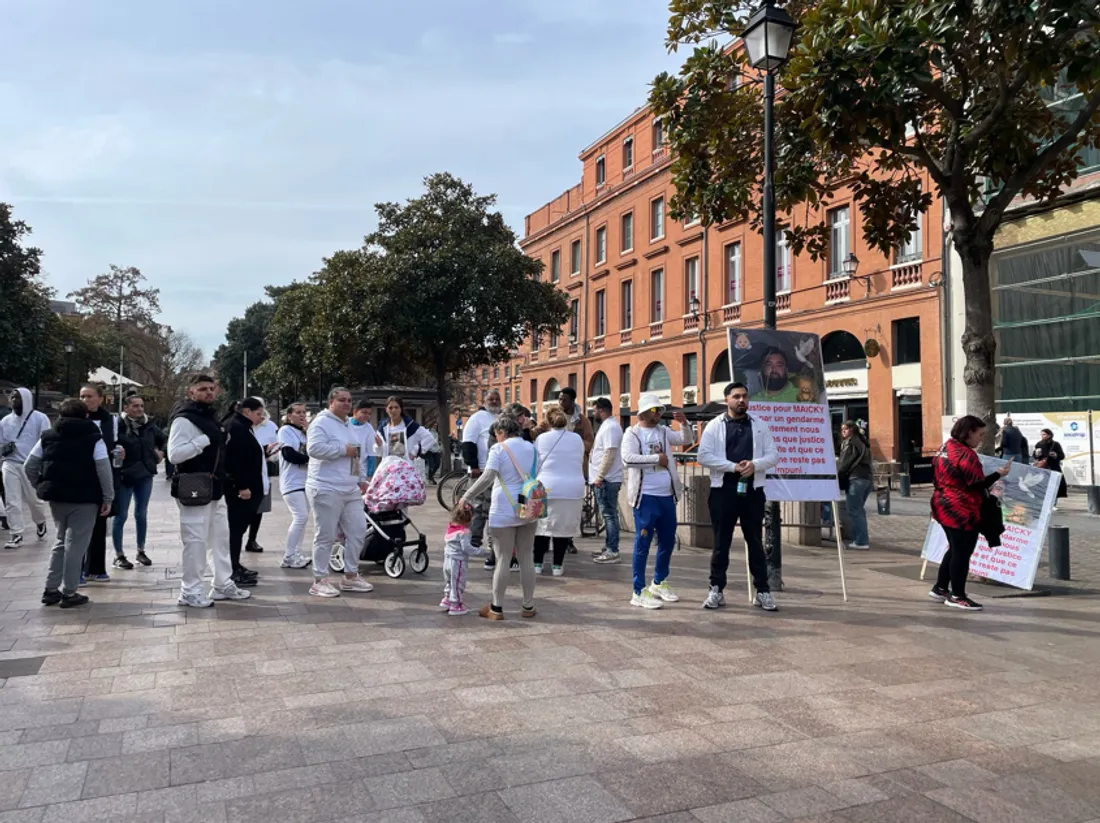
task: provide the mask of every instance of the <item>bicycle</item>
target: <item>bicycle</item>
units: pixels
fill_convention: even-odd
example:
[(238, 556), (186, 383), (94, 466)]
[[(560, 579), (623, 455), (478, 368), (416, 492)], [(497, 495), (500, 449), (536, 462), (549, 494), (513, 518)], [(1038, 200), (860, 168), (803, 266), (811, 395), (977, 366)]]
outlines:
[(441, 507), (449, 512), (457, 504), (471, 484), (470, 475), (464, 470), (452, 470), (437, 481), (437, 499)]
[(606, 527), (595, 499), (595, 491), (592, 485), (586, 483), (585, 494), (582, 504), (582, 514), (580, 526), (581, 536), (587, 538), (596, 537), (604, 533)]

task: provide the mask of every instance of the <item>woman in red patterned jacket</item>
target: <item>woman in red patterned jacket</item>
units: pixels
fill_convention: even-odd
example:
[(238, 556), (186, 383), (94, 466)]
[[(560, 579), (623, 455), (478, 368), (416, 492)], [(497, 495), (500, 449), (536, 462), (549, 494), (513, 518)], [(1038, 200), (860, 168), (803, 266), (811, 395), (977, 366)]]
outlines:
[(1009, 472), (1011, 461), (996, 472), (985, 475), (975, 449), (982, 441), (986, 423), (976, 416), (966, 415), (956, 421), (942, 452), (933, 462), (934, 490), (931, 501), (932, 517), (944, 529), (949, 547), (940, 564), (937, 582), (928, 595), (932, 598), (941, 600), (950, 607), (974, 611), (981, 610), (982, 606), (966, 596), (965, 588), (970, 562), (979, 534), (982, 502), (987, 489)]

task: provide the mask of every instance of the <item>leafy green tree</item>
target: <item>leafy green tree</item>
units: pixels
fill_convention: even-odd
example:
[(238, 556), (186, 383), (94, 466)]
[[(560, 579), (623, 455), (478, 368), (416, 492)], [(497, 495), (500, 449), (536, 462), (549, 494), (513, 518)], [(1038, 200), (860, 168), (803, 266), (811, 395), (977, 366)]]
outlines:
[[(295, 283), (281, 288), (274, 300), (272, 317), (266, 328), (264, 342), (266, 357), (255, 373), (256, 380), (268, 394), (293, 401), (312, 394), (312, 388), (318, 386), (319, 362), (315, 362), (314, 354), (305, 348), (302, 341), (302, 333), (310, 324), (315, 314), (316, 291), (310, 283)], [(224, 372), (219, 365), (219, 374), (224, 381)], [(219, 362), (215, 354), (215, 366)]]
[(275, 314), (275, 303), (270, 301), (259, 301), (249, 306), (242, 317), (232, 319), (227, 326), (226, 341), (214, 353), (213, 361), (220, 383), (230, 398), (239, 399), (260, 388), (259, 381), (249, 387), (244, 386), (244, 371), (246, 364), (250, 374), (249, 383), (253, 382), (251, 373), (260, 368), (269, 357), (265, 340), (269, 326)]
[[(499, 362), (531, 332), (542, 333), (561, 326), (569, 316), (568, 300), (552, 284), (540, 281), (542, 265), (519, 251), (514, 234), (494, 208), (496, 196), (476, 194), (471, 186), (447, 172), (426, 177), (424, 194), (405, 203), (383, 203), (376, 206), (379, 222), (377, 230), (366, 237), (366, 252), (377, 252), (378, 281), (366, 311), (406, 346), (409, 356), (435, 380), (440, 420), (449, 420), (449, 375), (465, 373), (474, 366)], [(441, 426), (444, 461), (449, 461), (449, 426)]]
[[(920, 174), (926, 173), (950, 210), (951, 240), (961, 259), (966, 308), (963, 341), (968, 412), (990, 421), (987, 447), (994, 436), (994, 354), (989, 265), (995, 234), (1012, 202), (1021, 197), (1043, 202), (1053, 200), (1077, 174), (1081, 149), (1100, 144), (1100, 9), (1094, 0), (1004, 0), (986, 3), (930, 0), (802, 0), (786, 7), (799, 24), (789, 62), (778, 79), (785, 92), (776, 102), (777, 144), (776, 197), (780, 210), (828, 205), (834, 181), (850, 180), (867, 242), (887, 253), (906, 239), (934, 194), (920, 189)], [(762, 100), (756, 83), (732, 84), (729, 79), (749, 76), (742, 51), (718, 46), (712, 38), (741, 33), (747, 18), (746, 4), (732, 0), (671, 0), (667, 45), (674, 50), (684, 43), (695, 47), (677, 76), (658, 75), (649, 98), (656, 116), (663, 116), (673, 157), (672, 172), (677, 191), (671, 205), (674, 216), (697, 212), (709, 224), (738, 218), (759, 221), (759, 184), (762, 178)], [(826, 226), (793, 226), (792, 245), (818, 256), (826, 251)], [(1078, 93), (1061, 105), (1048, 105), (1071, 86)]]
[(43, 370), (50, 371), (52, 364), (43, 350), (54, 317), (48, 302), (53, 293), (40, 280), (42, 251), (25, 243), (32, 231), (27, 224), (12, 217), (12, 209), (8, 204), (0, 202), (0, 377), (22, 385), (33, 385)]

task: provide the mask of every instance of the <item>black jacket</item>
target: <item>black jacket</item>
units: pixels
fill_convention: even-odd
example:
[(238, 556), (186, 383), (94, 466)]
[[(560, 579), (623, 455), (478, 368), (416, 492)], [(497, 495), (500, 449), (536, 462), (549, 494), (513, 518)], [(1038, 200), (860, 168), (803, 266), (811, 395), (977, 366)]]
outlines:
[(118, 442), (125, 448), (125, 456), (121, 473), (122, 484), (132, 486), (157, 474), (157, 462), (156, 450), (165, 451), (167, 439), (162, 430), (146, 417), (143, 421), (137, 422), (132, 432), (130, 420), (124, 415), (119, 418), (119, 433)]
[(189, 400), (175, 406), (171, 418), (173, 422), (178, 416), (188, 421), (210, 439), (210, 444), (199, 455), (176, 466), (171, 491), (172, 497), (178, 497), (178, 479), (180, 474), (213, 474), (214, 479), (212, 500), (222, 499), (225, 480), (225, 432), (218, 419), (213, 404), (202, 404)]
[(264, 452), (253, 432), (253, 424), (240, 413), (236, 413), (226, 421), (227, 441), (225, 456), (226, 484), (227, 500), (237, 500), (239, 491), (249, 489), (252, 493), (252, 500), (259, 501), (264, 495), (263, 474)]
[(95, 464), (94, 453), (95, 446), (102, 438), (99, 428), (90, 419), (60, 418), (51, 429), (42, 435), (42, 469), (36, 487), (38, 498), (49, 501), (84, 504), (98, 504), (102, 502), (103, 496)]
[(846, 485), (847, 479), (873, 479), (873, 462), (869, 446), (860, 433), (856, 433), (849, 438), (842, 441), (837, 469), (838, 475)]

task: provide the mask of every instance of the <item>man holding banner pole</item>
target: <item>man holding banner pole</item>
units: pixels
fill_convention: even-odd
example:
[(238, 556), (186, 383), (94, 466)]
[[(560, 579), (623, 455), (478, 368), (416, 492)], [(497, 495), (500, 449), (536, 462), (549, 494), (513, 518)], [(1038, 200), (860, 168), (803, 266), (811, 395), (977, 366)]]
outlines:
[(723, 593), (726, 583), (733, 532), (739, 520), (747, 546), (749, 565), (756, 593), (753, 604), (767, 611), (778, 610), (769, 586), (767, 562), (762, 540), (766, 499), (764, 488), (766, 472), (778, 464), (779, 456), (769, 427), (761, 420), (748, 414), (748, 390), (742, 382), (728, 384), (723, 392), (728, 411), (708, 423), (701, 438), (697, 461), (710, 471), (711, 489), (708, 502), (714, 537), (710, 576), (710, 589), (702, 607), (715, 610), (726, 603)]

